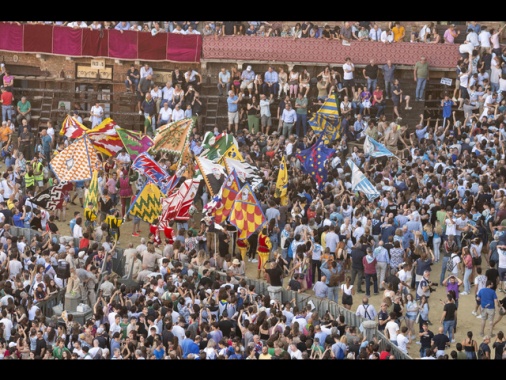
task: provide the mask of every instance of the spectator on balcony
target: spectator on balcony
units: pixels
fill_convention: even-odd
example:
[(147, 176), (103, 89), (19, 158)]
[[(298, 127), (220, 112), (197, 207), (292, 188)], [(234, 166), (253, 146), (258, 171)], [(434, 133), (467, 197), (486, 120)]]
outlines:
[[(429, 73), (428, 64), (425, 56), (421, 56), (420, 61), (416, 62), (414, 69), (414, 81), (416, 82), (416, 86), (415, 101), (423, 101), (425, 98), (425, 94), (424, 94), (427, 81), (429, 80)], [(406, 107), (409, 105), (407, 103)]]
[(184, 98), (185, 93), (180, 84), (175, 84), (172, 98), (172, 102), (169, 102), (169, 107), (171, 107), (174, 111), (176, 103), (177, 104), (182, 105), (185, 99)]
[(133, 21), (131, 27), (130, 26), (129, 30), (138, 32), (142, 31), (142, 28), (138, 21)]
[(459, 36), (460, 32), (460, 30), (456, 31), (455, 29), (455, 25), (453, 24), (451, 24), (445, 31), (443, 36), (444, 40), (444, 43), (449, 44), (454, 44), (455, 42), (455, 38), (457, 38)]
[(158, 34), (159, 33), (164, 33), (165, 31), (162, 27), (161, 29), (160, 23), (158, 21), (154, 21), (156, 22), (153, 22), (153, 28), (151, 30), (151, 35), (154, 36)]
[(13, 75), (10, 75), (7, 69), (5, 69), (3, 79), (3, 85), (6, 89), (6, 90), (11, 92), (13, 91), (14, 77)]
[(441, 42), (441, 38), (439, 34), (435, 32), (434, 33), (428, 34), (426, 37), (426, 42), (429, 43), (436, 44)]
[(231, 76), (229, 71), (224, 67), (222, 67), (218, 75), (218, 80), (217, 89), (218, 87), (219, 96), (223, 96), (223, 89), (227, 89), (226, 90), (227, 95), (230, 90), (231, 82)]
[(350, 43), (353, 37), (352, 36), (352, 28), (351, 23), (347, 21), (347, 22), (344, 23), (343, 27), (340, 32), (343, 43)]
[(92, 30), (100, 30), (102, 29), (102, 25), (100, 21), (94, 21), (89, 25), (89, 29)]
[(391, 29), (394, 37), (394, 42), (404, 42), (405, 34), (405, 27), (401, 25), (399, 21), (396, 21), (392, 27)]
[(140, 78), (140, 74), (138, 69), (134, 66), (136, 65), (132, 63), (129, 69), (127, 70), (125, 84), (127, 92), (130, 91), (135, 92), (135, 89), (137, 89), (139, 82)]
[(346, 57), (345, 62), (343, 65), (343, 69), (344, 75), (343, 79), (344, 81), (344, 87), (348, 88), (348, 93), (355, 93), (355, 86), (354, 75), (355, 67), (353, 63), (352, 62), (350, 57)]
[(312, 29), (313, 25), (312, 23), (308, 21), (304, 21), (301, 25), (301, 38), (309, 38), (310, 36), (310, 30)]
[(251, 91), (253, 90), (255, 77), (255, 73), (252, 69), (252, 65), (248, 65), (246, 69), (242, 71), (241, 78), (242, 81), (240, 85), (240, 90), (244, 90), (243, 91), (247, 88), (251, 96)]
[(149, 75), (153, 76), (153, 71), (152, 67), (150, 67), (149, 63), (145, 62), (143, 67), (141, 67), (140, 72), (140, 79), (147, 77)]
[(119, 21), (114, 28), (115, 30), (119, 30), (122, 34), (124, 30), (129, 30), (131, 26), (129, 22), (127, 21)]
[(18, 125), (21, 125), (21, 120), (26, 119), (29, 123), (31, 119), (31, 103), (27, 100), (26, 96), (23, 95), (20, 101), (18, 101), (17, 106), (17, 114), (16, 118)]
[(393, 33), (391, 29), (388, 28), (381, 32), (380, 40), (382, 43), (389, 44), (394, 42), (394, 37)]
[(141, 29), (142, 32), (146, 32), (150, 33), (151, 31), (149, 25), (150, 24), (144, 23), (142, 27), (142, 31)]
[(363, 26), (361, 26), (357, 34), (357, 39), (360, 41), (368, 41), (369, 39), (369, 31)]
[(203, 36), (209, 36), (214, 34), (215, 32), (216, 31), (212, 28), (210, 23), (206, 24), (205, 24), (202, 31)]
[(378, 24), (376, 23), (375, 22), (369, 32), (369, 39), (370, 41), (379, 42), (381, 41), (381, 37), (382, 31)]
[(270, 65), (267, 70), (264, 74), (263, 93), (267, 95), (270, 95), (270, 97), (278, 97), (279, 89), (279, 77), (277, 72), (272, 65)]
[(313, 26), (310, 31), (309, 36), (309, 38), (321, 38), (321, 36), (320, 27), (317, 25), (313, 25)]
[(187, 29), (186, 32), (187, 35), (202, 34), (191, 24), (189, 24)]
[[(228, 122), (229, 126), (229, 131), (232, 131), (232, 127), (234, 127), (234, 133), (237, 134), (239, 125), (239, 119), (238, 104), (242, 99), (242, 92), (237, 95), (231, 90), (227, 99)], [(250, 67), (252, 66), (247, 66)]]
[(311, 77), (307, 69), (308, 68), (304, 68), (302, 72), (299, 76), (299, 92), (300, 92), (305, 96), (307, 96), (307, 92), (309, 91)]
[(290, 25), (285, 24), (281, 32), (281, 37), (291, 37), (292, 35), (292, 29), (288, 26)]
[(73, 28), (73, 29), (86, 28), (88, 27), (87, 23), (84, 21), (75, 21), (67, 24), (67, 26)]
[(158, 85), (158, 84), (154, 83), (153, 87), (150, 92), (151, 96), (154, 101), (156, 105), (156, 110), (157, 114), (159, 112), (162, 98), (162, 94), (161, 90)]
[(236, 34), (237, 30), (237, 26), (235, 21), (224, 21), (221, 28), (222, 32), (220, 33), (224, 36), (231, 36)]
[(186, 89), (184, 85), (183, 87), (185, 90), (189, 88), (190, 84), (195, 90), (200, 92), (201, 88), (202, 78), (201, 74), (195, 70), (191, 68), (188, 68), (184, 75), (186, 85)]
[(172, 31), (171, 33), (178, 34), (186, 34), (185, 29), (184, 31), (180, 23), (177, 23), (175, 27)]
[(294, 26), (291, 33), (294, 39), (296, 39), (301, 38), (302, 34), (302, 30), (301, 23), (299, 22), (297, 22)]
[(250, 24), (247, 29), (245, 34), (248, 36), (256, 36), (257, 34), (257, 29), (256, 31), (255, 26)]
[(420, 30), (418, 34), (418, 42), (428, 42), (427, 40), (427, 36), (433, 33), (434, 27), (434, 23), (432, 22), (428, 23), (430, 24), (425, 24)]
[(264, 25), (261, 25), (256, 32), (256, 35), (260, 37), (266, 37), (266, 30)]

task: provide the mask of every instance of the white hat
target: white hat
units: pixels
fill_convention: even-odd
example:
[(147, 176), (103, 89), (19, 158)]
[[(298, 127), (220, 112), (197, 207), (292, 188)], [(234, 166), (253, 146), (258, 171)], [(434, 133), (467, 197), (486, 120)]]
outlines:
[(10, 348), (16, 347), (16, 343), (14, 342), (10, 342), (8, 346)]
[(246, 69), (247, 71), (251, 71), (252, 70), (252, 66), (250, 65), (248, 65)]
[(81, 260), (84, 256), (86, 252), (83, 250), (84, 251), (79, 251), (78, 256)]
[(232, 262), (232, 264), (236, 265), (240, 265), (240, 261), (238, 259), (234, 259)]
[(206, 289), (206, 291), (205, 291), (208, 295), (212, 293), (212, 290), (210, 289)]
[(105, 330), (101, 327), (99, 327), (96, 332), (96, 334), (102, 334), (104, 331)]

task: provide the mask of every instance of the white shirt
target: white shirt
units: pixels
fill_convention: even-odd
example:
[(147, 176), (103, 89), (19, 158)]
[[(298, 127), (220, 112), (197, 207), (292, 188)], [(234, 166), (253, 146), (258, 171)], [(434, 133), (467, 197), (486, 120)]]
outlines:
[(489, 47), (491, 47), (490, 40), (491, 35), (489, 31), (487, 30), (482, 30), (478, 36), (479, 41), (482, 48)]
[(468, 33), (466, 37), (466, 40), (472, 43), (473, 46), (476, 47), (480, 46), (480, 41), (479, 43), (478, 35), (476, 32), (472, 31), (473, 32)]
[(354, 64), (352, 63), (346, 63), (344, 64), (343, 65), (343, 70), (344, 74), (343, 79), (346, 80), (350, 80), (354, 78), (354, 76), (353, 71), (346, 72), (348, 71), (345, 70), (352, 70), (354, 69)]
[(396, 341), (398, 336), (399, 329), (399, 325), (394, 321), (390, 320), (392, 321), (387, 322), (385, 326), (385, 330), (389, 330), (388, 331), (390, 338), (391, 341)]
[(394, 33), (388, 33), (387, 31), (383, 31), (381, 34), (381, 42), (386, 43), (392, 43), (394, 39), (393, 34)]
[(142, 66), (140, 69), (140, 79), (141, 79), (148, 76), (149, 74), (153, 75), (153, 68), (148, 66), (147, 70), (145, 66)]
[(407, 354), (407, 344), (409, 343), (409, 339), (404, 335), (401, 333), (397, 335), (397, 345), (400, 350)]
[(175, 107), (172, 113), (172, 121), (178, 121), (184, 119), (184, 112), (180, 107), (178, 111)]
[(161, 91), (162, 91), (162, 98), (167, 100), (172, 101), (172, 100), (174, 89), (172, 86), (168, 88), (166, 85)]
[(77, 224), (76, 224), (73, 229), (73, 237), (79, 239), (83, 237), (83, 232), (82, 227)]
[(161, 107), (160, 110), (159, 114), (162, 121), (163, 120), (170, 121), (172, 114), (172, 109), (169, 107)]

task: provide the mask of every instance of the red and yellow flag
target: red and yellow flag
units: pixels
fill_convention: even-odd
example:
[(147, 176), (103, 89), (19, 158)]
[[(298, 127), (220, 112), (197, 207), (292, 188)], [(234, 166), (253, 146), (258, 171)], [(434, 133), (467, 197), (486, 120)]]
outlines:
[(228, 219), (231, 224), (238, 228), (238, 232), (237, 239), (246, 239), (256, 231), (262, 227), (267, 221), (267, 219), (249, 184), (245, 184), (237, 194)]
[(221, 224), (222, 222), (226, 220), (230, 213), (234, 202), (240, 187), (236, 172), (233, 170), (229, 175), (224, 183), (223, 183), (221, 191), (221, 205), (223, 206), (215, 210), (213, 214), (215, 219), (215, 223)]

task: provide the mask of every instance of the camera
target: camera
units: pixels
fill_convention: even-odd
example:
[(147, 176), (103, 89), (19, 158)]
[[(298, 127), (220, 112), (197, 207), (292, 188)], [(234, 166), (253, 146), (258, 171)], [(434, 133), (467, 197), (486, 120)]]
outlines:
[(437, 289), (434, 288), (440, 285), (437, 283), (430, 282), (429, 285), (429, 289), (431, 293), (436, 291)]

